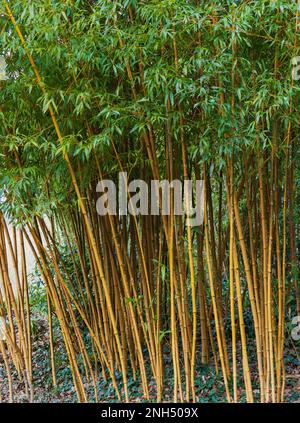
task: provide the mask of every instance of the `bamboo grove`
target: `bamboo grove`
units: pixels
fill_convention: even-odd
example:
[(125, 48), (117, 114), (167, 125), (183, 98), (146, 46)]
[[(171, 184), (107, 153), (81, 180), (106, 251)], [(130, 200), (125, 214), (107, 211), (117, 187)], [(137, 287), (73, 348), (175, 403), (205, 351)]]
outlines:
[[(1, 192), (0, 265), (3, 287), (0, 298), (0, 311), (5, 327), (5, 339), (0, 341), (0, 355), (5, 365), (11, 401), (15, 399), (12, 366), (16, 369), (30, 402), (34, 400), (30, 295), (27, 277), (25, 242), (34, 256), (47, 293), (49, 348), (53, 385), (57, 385), (55, 341), (53, 337), (53, 317), (58, 320), (79, 402), (103, 400), (96, 385), (99, 378), (110, 380), (119, 401), (130, 401), (129, 375), (139, 382), (146, 400), (150, 398), (149, 383), (154, 380), (157, 402), (164, 400), (165, 368), (170, 363), (173, 376), (173, 401), (199, 401), (197, 380), (204, 366), (210, 366), (222, 376), (225, 402), (281, 402), (285, 400), (285, 348), (290, 336), (288, 325), (293, 315), (300, 315), (299, 278), (299, 81), (292, 78), (292, 58), (299, 56), (299, 4), (295, 1), (250, 0), (246, 1), (67, 0), (63, 2), (54, 0), (3, 0), (0, 7), (1, 55), (6, 59), (8, 79), (0, 82), (0, 157)], [(100, 216), (96, 212), (97, 182), (102, 179), (117, 180), (118, 173), (126, 171), (134, 179), (203, 180), (205, 189), (204, 223), (196, 227), (187, 226), (184, 216), (175, 216), (172, 198), (170, 215)], [(86, 391), (87, 380), (94, 388), (93, 396)], [(8, 269), (7, 253), (13, 257), (12, 269)], [(68, 266), (61, 249), (63, 245), (68, 251)], [(16, 290), (12, 287), (11, 272), (16, 276)], [(15, 226), (11, 234), (7, 227), (8, 221)]]

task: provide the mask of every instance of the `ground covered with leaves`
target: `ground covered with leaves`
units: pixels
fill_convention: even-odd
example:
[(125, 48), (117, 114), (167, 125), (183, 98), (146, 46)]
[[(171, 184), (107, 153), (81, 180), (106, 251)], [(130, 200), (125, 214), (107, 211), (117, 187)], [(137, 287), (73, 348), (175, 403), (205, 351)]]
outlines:
[[(43, 315), (36, 315), (33, 321), (33, 373), (34, 403), (71, 403), (78, 402), (63, 341), (57, 327), (55, 331), (55, 353), (57, 376), (57, 386), (53, 388), (50, 357), (47, 321)], [(227, 402), (221, 372), (216, 373), (213, 363), (209, 366), (201, 366), (196, 375), (197, 402), (202, 403), (210, 402), (214, 403)], [(300, 403), (300, 363), (297, 348), (292, 342), (287, 342), (286, 355), (285, 353), (286, 375), (285, 402)], [(100, 371), (97, 382), (100, 402), (118, 402), (111, 382), (105, 381)], [(163, 402), (173, 402), (173, 372), (170, 358), (166, 357), (165, 378)], [(24, 383), (19, 381), (15, 368), (11, 364), (11, 371), (14, 382), (14, 403), (24, 403), (28, 402), (24, 387)], [(129, 377), (128, 382), (131, 402), (146, 402), (141, 388), (139, 379), (135, 380)], [(0, 356), (0, 383), (2, 398), (2, 402), (8, 402), (9, 395), (8, 388), (8, 382), (3, 361)], [(154, 380), (149, 380), (150, 402), (156, 402), (156, 388)], [(253, 379), (254, 393), (259, 401), (258, 379), (257, 373)], [(245, 393), (241, 388), (238, 393), (240, 402), (246, 402)], [(91, 398), (93, 397), (93, 385), (89, 382), (85, 382)], [(255, 359), (255, 349), (249, 348), (253, 364)], [(122, 384), (122, 377), (121, 373), (116, 372), (116, 379)], [(243, 386), (242, 374), (240, 374), (238, 386)], [(238, 354), (238, 364), (241, 360), (242, 355)], [(251, 370), (255, 373), (256, 363)]]

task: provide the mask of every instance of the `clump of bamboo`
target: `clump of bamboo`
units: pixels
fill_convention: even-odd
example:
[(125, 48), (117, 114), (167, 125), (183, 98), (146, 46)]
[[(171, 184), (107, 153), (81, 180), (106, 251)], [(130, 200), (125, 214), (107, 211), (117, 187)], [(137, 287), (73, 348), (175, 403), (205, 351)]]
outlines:
[[(80, 6), (61, 4), (56, 11), (49, 5), (32, 5), (40, 11), (34, 15), (21, 1), (4, 1), (1, 19), (6, 23), (2, 32), (5, 54), (13, 71), (11, 79), (0, 82), (1, 144), (1, 176), (5, 182), (0, 223), (0, 317), (3, 329), (0, 351), (9, 387), (9, 400), (14, 401), (13, 366), (24, 384), (29, 401), (33, 400), (33, 368), (30, 295), (26, 249), (30, 249), (44, 284), (48, 309), (49, 351), (53, 386), (58, 385), (53, 316), (58, 320), (79, 402), (90, 401), (86, 381), (93, 387), (93, 399), (99, 401), (98, 379), (110, 380), (119, 400), (130, 401), (129, 376), (139, 382), (145, 399), (150, 399), (150, 381), (155, 381), (157, 401), (163, 400), (169, 361), (174, 381), (173, 401), (198, 401), (197, 380), (204, 364), (222, 374), (224, 385), (223, 399), (229, 402), (284, 401), (285, 377), (284, 354), (286, 330), (287, 302), (300, 314), (297, 237), (299, 231), (296, 187), (299, 177), (295, 159), (300, 150), (296, 142), (298, 102), (295, 81), (290, 80), (289, 56), (297, 51), (298, 7), (287, 1), (280, 5), (214, 2), (209, 5), (197, 1), (165, 3), (129, 2), (124, 5), (106, 0), (100, 6), (92, 2)], [(97, 180), (108, 179), (118, 182), (118, 172), (127, 172), (132, 179), (174, 181), (203, 180), (205, 191), (203, 208), (204, 222), (194, 228), (187, 225), (186, 216), (176, 215), (174, 192), (170, 196), (170, 215), (98, 215), (97, 208)], [(187, 214), (196, 198), (186, 197)], [(74, 44), (78, 41), (82, 47), (74, 53)], [(39, 43), (45, 42), (42, 35), (49, 41), (43, 50)], [(68, 262), (62, 251), (64, 246), (68, 252)], [(161, 190), (158, 194), (161, 208), (163, 199)], [(257, 379), (259, 395), (253, 387)], [(44, 29), (42, 16), (48, 19)], [(286, 39), (286, 48), (279, 42)]]

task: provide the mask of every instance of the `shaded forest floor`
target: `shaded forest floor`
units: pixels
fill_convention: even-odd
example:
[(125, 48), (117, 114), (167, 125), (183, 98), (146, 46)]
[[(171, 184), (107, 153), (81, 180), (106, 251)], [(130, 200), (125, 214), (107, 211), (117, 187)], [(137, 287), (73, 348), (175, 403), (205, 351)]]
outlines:
[[(77, 402), (77, 396), (72, 381), (71, 371), (67, 363), (67, 358), (63, 342), (59, 335), (56, 336), (55, 346), (57, 379), (58, 383), (56, 387), (53, 387), (50, 363), (49, 342), (46, 318), (36, 316), (33, 322), (33, 373), (34, 403), (52, 403)], [(202, 366), (197, 370), (195, 379), (197, 396), (197, 402), (202, 403), (211, 402), (218, 403), (226, 401), (221, 371), (217, 375), (213, 363), (209, 366)], [(285, 402), (300, 403), (300, 369), (299, 354), (293, 344), (287, 345), (285, 354), (286, 376)], [(171, 354), (165, 354), (165, 377), (163, 402), (173, 402), (173, 384)], [(98, 388), (100, 402), (117, 402), (112, 383), (104, 380), (99, 373)], [(135, 380), (128, 374), (128, 385), (131, 402), (146, 402), (142, 392), (139, 379)], [(15, 369), (11, 365), (11, 370), (14, 382), (14, 402), (19, 403), (28, 402), (25, 392), (24, 383), (19, 381)], [(9, 394), (7, 377), (3, 362), (0, 355), (0, 386), (2, 397), (2, 402), (8, 402)], [(258, 378), (256, 371), (256, 365), (252, 364), (251, 369), (254, 394), (258, 402), (259, 391), (257, 388)], [(156, 402), (156, 386), (154, 380), (149, 377), (150, 402)], [(85, 386), (91, 402), (94, 396), (92, 383), (87, 382)], [(245, 392), (239, 388), (239, 402), (245, 402)], [(250, 360), (255, 363), (255, 351), (250, 347), (249, 352)], [(121, 374), (116, 373), (117, 382), (123, 383)], [(238, 382), (239, 387), (243, 386), (242, 374)], [(241, 363), (241, 355), (239, 350), (237, 363)]]

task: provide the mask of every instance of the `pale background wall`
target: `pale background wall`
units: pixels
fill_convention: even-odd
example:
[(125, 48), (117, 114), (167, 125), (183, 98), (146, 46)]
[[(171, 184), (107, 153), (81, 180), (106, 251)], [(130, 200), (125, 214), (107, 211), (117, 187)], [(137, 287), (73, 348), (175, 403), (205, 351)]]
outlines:
[[(24, 246), (26, 262), (27, 272), (28, 276), (34, 269), (35, 263), (35, 258), (29, 245), (24, 235)], [(8, 265), (8, 269), (9, 277), (15, 294), (17, 290), (17, 281), (16, 276), (13, 265), (13, 260), (8, 245), (6, 246)], [(0, 339), (4, 339), (3, 331), (5, 320), (3, 317), (0, 317)], [(17, 245), (19, 256), (19, 266), (21, 266), (20, 239), (19, 234), (17, 234)], [(12, 225), (8, 223), (8, 228), (10, 237), (13, 243), (13, 230)], [(3, 284), (2, 273), (0, 270), (0, 289), (3, 296)], [(48, 228), (50, 227), (49, 221), (46, 221)], [(30, 237), (31, 241), (33, 239)], [(21, 267), (19, 270), (21, 271)]]

